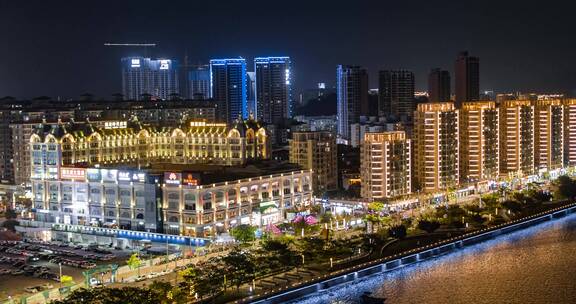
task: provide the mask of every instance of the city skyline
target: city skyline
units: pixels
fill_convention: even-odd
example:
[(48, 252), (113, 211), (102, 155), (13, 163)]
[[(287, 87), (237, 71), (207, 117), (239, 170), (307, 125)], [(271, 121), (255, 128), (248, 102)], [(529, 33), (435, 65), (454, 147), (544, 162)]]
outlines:
[[(537, 17), (546, 14), (550, 9), (524, 5), (521, 15), (513, 5), (502, 5), (497, 8), (482, 3), (474, 10), (461, 10), (458, 5), (417, 4), (423, 8), (417, 10), (398, 4), (385, 8), (359, 5), (351, 8), (336, 4), (328, 6), (317, 4), (302, 5), (296, 2), (279, 18), (272, 18), (268, 10), (257, 5), (239, 6), (220, 3), (199, 5), (194, 11), (207, 12), (216, 10), (230, 21), (222, 24), (211, 24), (207, 14), (197, 14), (190, 18), (188, 4), (165, 8), (165, 14), (157, 14), (143, 5), (128, 3), (119, 4), (114, 17), (109, 17), (108, 7), (100, 3), (88, 8), (71, 5), (64, 8), (46, 4), (1, 3), (0, 25), (19, 28), (18, 33), (6, 32), (3, 37), (12, 43), (0, 51), (0, 96), (10, 95), (19, 98), (31, 98), (42, 95), (71, 98), (87, 92), (105, 98), (120, 91), (119, 58), (136, 55), (181, 60), (187, 55), (191, 64), (207, 63), (210, 58), (231, 58), (242, 56), (250, 63), (258, 55), (276, 56), (287, 55), (294, 61), (294, 92), (313, 87), (316, 82), (324, 82), (331, 87), (335, 85), (333, 70), (338, 64), (365, 66), (372, 75), (383, 69), (406, 69), (415, 72), (416, 90), (425, 90), (427, 75), (431, 68), (438, 67), (453, 72), (454, 56), (465, 49), (482, 60), (481, 89), (500, 92), (529, 91), (574, 93), (574, 76), (570, 73), (575, 64), (569, 55), (574, 42), (562, 40), (562, 48), (545, 48), (546, 42), (561, 37), (570, 29), (565, 18), (558, 18), (569, 11), (556, 7), (552, 12), (557, 18), (543, 19)], [(145, 49), (103, 47), (104, 42), (153, 42), (159, 45)], [(260, 29), (263, 35), (249, 35), (261, 23), (272, 24)], [(345, 46), (336, 38), (342, 33), (349, 33)], [(78, 69), (88, 69), (92, 72), (77, 77)], [(158, 20), (153, 26), (145, 23), (151, 16)], [(436, 33), (444, 33), (450, 40), (437, 39)], [(349, 22), (340, 22), (338, 16), (349, 16)], [(377, 79), (371, 77), (370, 87), (376, 88)], [(64, 30), (70, 23), (75, 25), (75, 31)], [(38, 39), (25, 39), (31, 34), (37, 34)], [(374, 38), (386, 34), (387, 41)], [(402, 19), (410, 22), (395, 26)], [(210, 26), (210, 36), (205, 29), (206, 25)], [(536, 24), (526, 20), (540, 20)], [(82, 9), (87, 14), (77, 14)], [(43, 52), (37, 52), (39, 45)]]
[(145, 1), (51, 3), (44, 1), (11, 2), (0, 0), (0, 203), (0, 301), (4, 303), (71, 304), (144, 303), (385, 303), (502, 303), (574, 303), (576, 291), (566, 269), (576, 267), (576, 179), (576, 61), (573, 56), (572, 5), (527, 4), (449, 1), (340, 1), (236, 2), (229, 1), (159, 2)]

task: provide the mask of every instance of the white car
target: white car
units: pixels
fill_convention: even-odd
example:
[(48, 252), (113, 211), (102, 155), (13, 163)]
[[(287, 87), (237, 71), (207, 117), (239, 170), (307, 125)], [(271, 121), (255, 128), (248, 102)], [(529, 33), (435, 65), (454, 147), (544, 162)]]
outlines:
[(146, 276), (141, 275), (137, 277), (136, 276), (135, 282), (137, 282), (144, 281), (146, 278)]
[(155, 272), (152, 272), (150, 273), (146, 276), (150, 279), (155, 278), (159, 276), (159, 274)]
[(95, 278), (90, 278), (90, 286), (94, 286), (102, 284), (101, 283), (101, 281)]

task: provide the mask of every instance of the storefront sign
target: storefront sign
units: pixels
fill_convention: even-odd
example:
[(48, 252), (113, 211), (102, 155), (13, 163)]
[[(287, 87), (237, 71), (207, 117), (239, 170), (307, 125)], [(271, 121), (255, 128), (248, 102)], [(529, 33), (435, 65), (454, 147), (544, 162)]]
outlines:
[(135, 182), (144, 183), (146, 180), (146, 174), (141, 172), (132, 172), (132, 176), (131, 178), (133, 182)]
[(90, 168), (92, 169), (87, 169), (87, 180), (90, 182), (99, 182), (102, 180), (102, 176), (100, 170), (101, 169), (96, 169)]
[(114, 182), (114, 184), (117, 180), (117, 178), (118, 170), (112, 169), (101, 169), (102, 180), (105, 182)]
[(182, 174), (182, 184), (186, 185), (195, 186), (200, 185), (200, 173), (184, 172)]
[(127, 126), (127, 122), (125, 121), (106, 121), (104, 124), (104, 128), (107, 129), (115, 129), (126, 128)]
[(165, 172), (164, 175), (164, 181), (166, 185), (168, 185), (177, 186), (181, 184), (182, 175), (181, 173), (171, 172)]
[(117, 178), (118, 182), (129, 182), (132, 180), (131, 177), (131, 172), (127, 171), (118, 171), (118, 173)]
[(84, 181), (86, 178), (86, 169), (82, 168), (66, 168), (62, 167), (64, 168), (60, 168), (60, 178), (63, 179), (79, 180)]

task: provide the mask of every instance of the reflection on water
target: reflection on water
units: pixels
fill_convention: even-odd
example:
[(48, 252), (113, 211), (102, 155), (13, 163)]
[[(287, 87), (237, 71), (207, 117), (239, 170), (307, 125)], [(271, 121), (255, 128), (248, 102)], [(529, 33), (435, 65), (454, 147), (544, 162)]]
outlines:
[(365, 291), (372, 291), (375, 295), (387, 298), (386, 304), (409, 303), (424, 303), (433, 304), (456, 303), (576, 303), (576, 214), (562, 219), (542, 224), (448, 254), (438, 258), (412, 265), (351, 284), (340, 286), (309, 298), (293, 303), (333, 303), (345, 304), (360, 303), (360, 295)]

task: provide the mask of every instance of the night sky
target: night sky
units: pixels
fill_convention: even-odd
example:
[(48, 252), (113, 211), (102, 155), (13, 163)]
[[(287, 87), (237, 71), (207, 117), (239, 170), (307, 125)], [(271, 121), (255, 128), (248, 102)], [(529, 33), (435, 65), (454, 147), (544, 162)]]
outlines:
[(120, 58), (127, 55), (144, 55), (143, 49), (103, 47), (104, 42), (154, 42), (160, 46), (148, 50), (149, 56), (182, 59), (187, 51), (191, 62), (206, 62), (211, 58), (241, 56), (249, 60), (249, 70), (253, 69), (252, 60), (254, 56), (287, 55), (293, 58), (295, 92), (303, 88), (313, 87), (318, 81), (334, 85), (336, 64), (352, 64), (365, 66), (370, 72), (371, 87), (377, 88), (377, 70), (382, 69), (406, 68), (416, 72), (417, 89), (426, 90), (426, 75), (430, 68), (441, 67), (453, 71), (454, 59), (459, 51), (466, 50), (481, 59), (481, 90), (510, 91), (567, 92), (576, 95), (576, 24), (573, 20), (574, 5), (540, 1), (536, 4), (476, 1), (472, 7), (468, 1), (345, 1), (346, 5), (334, 3), (344, 1), (237, 1), (230, 3), (219, 1), (59, 1), (67, 4), (59, 4), (55, 1), (16, 1), (0, 0), (0, 96), (8, 95), (20, 98), (30, 98), (42, 95), (65, 98), (76, 97), (86, 92), (107, 98), (113, 93), (121, 91)]

